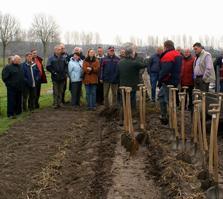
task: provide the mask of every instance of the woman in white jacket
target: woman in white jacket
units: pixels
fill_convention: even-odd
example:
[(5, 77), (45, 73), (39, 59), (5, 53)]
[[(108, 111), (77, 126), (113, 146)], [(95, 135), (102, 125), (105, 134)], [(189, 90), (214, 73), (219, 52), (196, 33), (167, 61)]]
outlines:
[(71, 82), (71, 93), (72, 105), (75, 109), (80, 106), (81, 88), (82, 88), (83, 70), (83, 62), (80, 58), (80, 53), (76, 52), (70, 60), (68, 66), (69, 77)]

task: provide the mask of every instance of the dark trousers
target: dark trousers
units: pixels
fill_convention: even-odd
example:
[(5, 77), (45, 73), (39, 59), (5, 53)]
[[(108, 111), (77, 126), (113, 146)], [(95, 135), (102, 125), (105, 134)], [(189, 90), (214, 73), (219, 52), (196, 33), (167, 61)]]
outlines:
[(209, 83), (205, 83), (202, 78), (203, 77), (196, 77), (195, 82), (194, 80), (194, 84), (195, 88), (205, 92), (208, 92), (209, 90)]
[(104, 84), (99, 82), (97, 85), (96, 94), (96, 102), (101, 105), (103, 104), (104, 98), (103, 85)]
[[(34, 87), (25, 87), (23, 91), (23, 111), (26, 111), (29, 109), (31, 111), (35, 109), (36, 95), (36, 88)], [(28, 105), (28, 109), (27, 108), (27, 103)]]
[[(186, 90), (189, 100), (188, 105), (188, 109), (191, 110), (192, 110), (193, 104), (193, 90), (194, 86), (188, 86), (187, 92)], [(186, 95), (185, 102), (185, 108), (187, 108), (187, 100), (188, 100)], [(183, 89), (180, 91), (183, 92)]]
[(62, 103), (65, 103), (65, 95), (67, 87), (67, 79), (66, 77), (64, 84), (62, 96)]
[(39, 100), (41, 92), (41, 83), (37, 83), (36, 86), (36, 91), (35, 104), (35, 108), (39, 108), (40, 107), (39, 102)]
[(223, 81), (220, 81), (220, 92), (223, 92)]
[(21, 114), (22, 110), (22, 91), (18, 90), (19, 89), (11, 88), (7, 87), (7, 116), (9, 117)]
[(150, 79), (151, 89), (151, 93), (152, 97), (151, 97), (154, 102), (156, 99), (156, 92), (157, 84), (159, 76), (159, 73), (150, 73)]
[(54, 104), (53, 102), (54, 106), (60, 106), (62, 102), (62, 96), (64, 91), (64, 87), (65, 81), (63, 81), (57, 82), (53, 81), (53, 90)]
[(71, 82), (71, 92), (72, 106), (80, 106), (81, 88), (82, 90), (82, 83), (81, 81), (79, 82)]

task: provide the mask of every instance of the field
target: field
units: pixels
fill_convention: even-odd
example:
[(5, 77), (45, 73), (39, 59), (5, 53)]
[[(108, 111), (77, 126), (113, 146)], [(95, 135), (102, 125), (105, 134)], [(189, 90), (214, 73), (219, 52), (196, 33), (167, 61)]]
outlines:
[[(52, 85), (48, 74), (48, 83), (43, 85), (40, 103), (41, 108), (33, 113), (24, 113), (15, 120), (11, 120), (6, 117), (6, 93), (4, 84), (0, 82), (1, 100), (0, 137), (0, 199), (27, 198), (31, 199), (46, 198), (52, 199), (56, 198), (77, 199), (165, 199), (195, 199), (216, 198), (214, 193), (206, 192), (208, 188), (214, 185), (213, 179), (207, 175), (207, 165), (203, 163), (201, 152), (195, 153), (190, 139), (188, 141), (186, 151), (182, 153), (182, 148), (176, 144), (173, 130), (166, 125), (161, 125), (159, 118), (159, 103), (147, 102), (146, 111), (146, 132), (149, 141), (144, 145), (140, 145), (138, 150), (134, 156), (130, 156), (121, 144), (121, 136), (126, 133), (120, 123), (119, 107), (107, 109), (99, 105), (96, 111), (87, 111), (85, 105), (85, 93), (83, 88), (83, 96), (80, 109), (75, 110), (68, 104), (59, 109), (52, 109)], [(221, 183), (223, 174), (222, 135), (218, 138), (219, 150), (219, 178)], [(189, 139), (191, 132), (191, 115), (190, 111), (185, 111), (186, 135)], [(133, 114), (134, 132), (143, 132), (139, 127), (139, 114), (138, 110)], [(180, 125), (180, 114), (178, 110), (178, 128)], [(67, 91), (67, 100), (71, 97)], [(222, 183), (218, 186), (222, 191)], [(223, 198), (222, 194), (218, 198)], [(210, 139), (208, 130), (208, 139)]]

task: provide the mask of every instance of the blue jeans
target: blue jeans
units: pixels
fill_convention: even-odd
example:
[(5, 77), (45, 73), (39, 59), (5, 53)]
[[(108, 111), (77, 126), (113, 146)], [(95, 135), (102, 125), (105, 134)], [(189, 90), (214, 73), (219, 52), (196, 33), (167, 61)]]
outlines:
[(88, 108), (95, 108), (96, 106), (96, 91), (97, 85), (95, 84), (87, 84), (89, 85), (85, 85), (86, 93), (87, 104)]
[(156, 89), (159, 76), (159, 73), (150, 73), (150, 80), (151, 88), (152, 100), (155, 100), (156, 98)]

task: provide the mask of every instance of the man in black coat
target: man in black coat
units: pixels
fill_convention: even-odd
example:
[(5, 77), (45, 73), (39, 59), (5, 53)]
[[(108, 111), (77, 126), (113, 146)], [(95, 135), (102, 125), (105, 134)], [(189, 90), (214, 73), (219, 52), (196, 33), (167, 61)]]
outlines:
[(12, 57), (11, 64), (5, 66), (2, 72), (2, 79), (5, 84), (7, 88), (7, 116), (10, 118), (15, 118), (15, 116), (21, 114), (22, 110), (22, 93), (24, 82), (24, 76), (21, 64), (21, 60), (20, 56), (16, 55)]
[(53, 84), (53, 88), (54, 104), (53, 102), (54, 108), (58, 108), (63, 106), (62, 103), (62, 97), (64, 90), (64, 86), (67, 75), (67, 64), (65, 59), (63, 55), (62, 57), (61, 49), (60, 45), (57, 45), (54, 49), (54, 55), (50, 57), (49, 57), (46, 68), (51, 73), (51, 77)]

